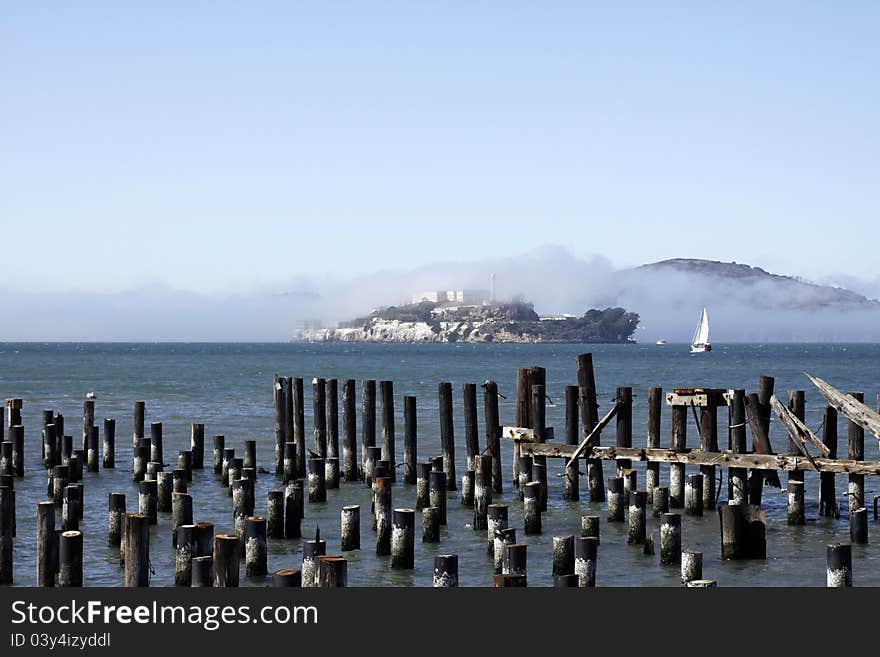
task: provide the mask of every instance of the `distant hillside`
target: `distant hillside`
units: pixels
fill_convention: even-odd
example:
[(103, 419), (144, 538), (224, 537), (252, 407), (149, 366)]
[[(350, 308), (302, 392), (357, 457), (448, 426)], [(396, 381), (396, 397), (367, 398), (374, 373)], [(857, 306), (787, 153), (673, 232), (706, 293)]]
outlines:
[(837, 307), (848, 309), (858, 308), (869, 309), (880, 308), (880, 303), (845, 288), (814, 284), (793, 277), (769, 273), (761, 268), (733, 262), (729, 263), (697, 259), (677, 258), (644, 265), (629, 271), (647, 273), (675, 273), (689, 275), (692, 280), (701, 281), (708, 285), (725, 284), (725, 288), (737, 287), (739, 293), (752, 293), (754, 301), (759, 302), (764, 297), (766, 304), (756, 303), (756, 305), (767, 305), (779, 308), (804, 310)]

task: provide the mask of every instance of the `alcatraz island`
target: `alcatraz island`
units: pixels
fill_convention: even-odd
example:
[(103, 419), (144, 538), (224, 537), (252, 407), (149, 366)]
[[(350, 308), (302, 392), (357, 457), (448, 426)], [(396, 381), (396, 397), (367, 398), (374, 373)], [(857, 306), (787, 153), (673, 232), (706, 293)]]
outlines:
[(587, 310), (581, 317), (571, 314), (539, 315), (531, 302), (520, 299), (499, 302), (481, 290), (450, 290), (417, 294), (408, 303), (374, 309), (369, 315), (341, 323), (335, 328), (325, 328), (314, 322), (300, 322), (293, 341), (318, 342), (429, 343), (594, 343), (623, 344), (634, 343), (632, 337), (639, 324), (639, 315), (619, 307)]

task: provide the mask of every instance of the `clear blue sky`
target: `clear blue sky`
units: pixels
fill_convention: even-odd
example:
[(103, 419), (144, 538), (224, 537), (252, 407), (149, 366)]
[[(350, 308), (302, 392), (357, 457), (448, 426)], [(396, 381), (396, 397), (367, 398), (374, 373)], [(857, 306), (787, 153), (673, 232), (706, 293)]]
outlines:
[(620, 267), (679, 255), (750, 262), (784, 273), (877, 276), (880, 29), (880, 2), (620, 2), (409, 2), (109, 2), (5, 3), (0, 28), (0, 268), (4, 283), (35, 291), (67, 287), (113, 290), (156, 282), (204, 292), (271, 284), (302, 274), (354, 274), (448, 259), (518, 254), (543, 243), (561, 243), (578, 255), (603, 254)]

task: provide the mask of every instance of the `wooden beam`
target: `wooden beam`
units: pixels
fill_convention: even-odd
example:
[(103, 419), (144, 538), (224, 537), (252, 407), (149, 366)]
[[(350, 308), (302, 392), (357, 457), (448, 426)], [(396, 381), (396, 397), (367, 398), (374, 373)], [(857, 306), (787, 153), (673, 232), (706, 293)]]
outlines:
[(806, 446), (806, 441), (794, 414), (779, 401), (774, 394), (770, 399), (770, 403), (771, 407), (787, 429), (794, 443), (805, 457), (813, 464), (813, 458), (808, 452)]
[[(713, 465), (722, 467), (749, 468), (790, 471), (799, 470), (870, 475), (880, 475), (880, 461), (860, 461), (817, 458), (811, 460), (799, 455), (766, 455), (751, 453), (736, 454), (730, 451), (706, 452), (697, 449), (680, 452), (659, 448), (651, 449), (593, 446), (589, 454), (590, 459), (612, 460), (625, 459), (636, 461), (680, 463), (691, 465)], [(531, 455), (565, 459), (586, 458), (586, 456), (577, 452), (581, 446), (522, 443), (523, 452)]]
[(567, 468), (573, 464), (580, 456), (590, 454), (590, 448), (596, 449), (589, 444), (594, 436), (599, 434), (603, 428), (607, 425), (617, 412), (622, 404), (618, 401), (606, 415), (593, 429), (587, 437), (573, 450), (566, 467)]
[(880, 415), (850, 395), (845, 394), (821, 379), (805, 372), (805, 374), (818, 389), (829, 404), (852, 421), (870, 432), (880, 440)]

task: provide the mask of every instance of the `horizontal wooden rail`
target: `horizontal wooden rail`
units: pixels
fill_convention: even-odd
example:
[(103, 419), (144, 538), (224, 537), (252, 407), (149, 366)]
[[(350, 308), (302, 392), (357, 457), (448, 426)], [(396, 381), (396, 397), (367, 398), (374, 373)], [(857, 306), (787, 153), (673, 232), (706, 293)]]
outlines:
[[(620, 459), (635, 461), (681, 463), (695, 465), (709, 465), (725, 467), (792, 471), (796, 470), (871, 475), (880, 475), (880, 462), (813, 458), (816, 467), (806, 458), (801, 456), (748, 453), (734, 453), (730, 451), (708, 452), (696, 449), (678, 452), (667, 449), (652, 449), (594, 446), (586, 456), (590, 459), (615, 460)], [(569, 459), (576, 453), (578, 445), (558, 445), (530, 443), (522, 442), (521, 449), (524, 454)]]

